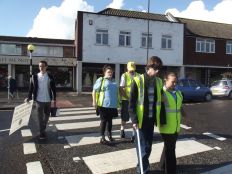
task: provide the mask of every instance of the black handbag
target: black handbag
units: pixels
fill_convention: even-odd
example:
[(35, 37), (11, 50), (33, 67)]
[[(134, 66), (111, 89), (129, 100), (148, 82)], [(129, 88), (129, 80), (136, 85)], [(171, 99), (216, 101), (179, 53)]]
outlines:
[(59, 109), (56, 107), (52, 107), (50, 110), (50, 114), (52, 117), (56, 117), (59, 116)]

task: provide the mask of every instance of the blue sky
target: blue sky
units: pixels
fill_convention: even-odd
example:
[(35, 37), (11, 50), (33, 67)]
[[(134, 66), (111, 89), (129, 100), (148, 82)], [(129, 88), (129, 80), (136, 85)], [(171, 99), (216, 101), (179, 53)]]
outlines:
[[(52, 28), (52, 25), (56, 25), (62, 24), (61, 30), (63, 29), (63, 32), (73, 32), (73, 30), (67, 31), (68, 25), (73, 27), (75, 15), (77, 10), (87, 10), (97, 12), (107, 7), (114, 0), (0, 0), (0, 35), (17, 36), (36, 36), (36, 33), (42, 33), (37, 36), (40, 37), (47, 37), (51, 36), (51, 38), (72, 38), (71, 34), (69, 35), (63, 35), (61, 31), (57, 35), (53, 35), (49, 34), (49, 28)], [(207, 16), (209, 20), (214, 19), (217, 13), (221, 15), (217, 15), (222, 17), (217, 21), (223, 22), (224, 17), (219, 10), (216, 12), (215, 7), (219, 7), (223, 5), (224, 10), (225, 16), (232, 16), (231, 11), (232, 7), (232, 3), (226, 3), (221, 0), (150, 0), (150, 12), (155, 13), (159, 13), (164, 14), (168, 9), (172, 12), (177, 16), (192, 18), (200, 18), (203, 16)], [(147, 11), (147, 0), (117, 0), (110, 6), (117, 8), (140, 11)], [(66, 8), (66, 11), (69, 11), (69, 7), (70, 5), (70, 11), (72, 10), (72, 14), (69, 14), (70, 20), (72, 24), (66, 22), (68, 21), (61, 21), (60, 19), (56, 19), (56, 15), (61, 16), (65, 14), (67, 20), (67, 16), (62, 9)], [(50, 18), (52, 18), (55, 20), (48, 21)], [(47, 26), (47, 28), (40, 29), (44, 26)], [(69, 1), (65, 5), (64, 1)], [(229, 6), (226, 11), (225, 6)], [(202, 15), (200, 10), (198, 9), (202, 9)], [(225, 1), (232, 1), (230, 0), (223, 0)], [(38, 17), (37, 21), (34, 20)], [(230, 24), (230, 21), (226, 22)], [(63, 8), (59, 7), (63, 6)], [(74, 5), (76, 9), (73, 7)], [(43, 20), (44, 22), (40, 22)]]

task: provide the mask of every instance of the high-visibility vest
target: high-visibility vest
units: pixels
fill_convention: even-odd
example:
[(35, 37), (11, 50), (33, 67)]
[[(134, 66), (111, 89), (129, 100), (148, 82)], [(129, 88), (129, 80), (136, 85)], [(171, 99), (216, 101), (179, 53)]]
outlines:
[[(130, 74), (131, 73), (125, 72), (123, 75), (125, 79), (125, 87), (124, 85), (125, 92), (128, 97), (130, 96), (131, 86), (133, 79)], [(139, 73), (135, 72), (134, 77), (136, 77), (140, 75)], [(129, 100), (123, 96), (122, 95), (122, 100)]]
[[(136, 85), (137, 83), (138, 91), (138, 95), (136, 108), (136, 112), (138, 119), (138, 127), (141, 128), (142, 126), (144, 110), (144, 75), (139, 75), (139, 76), (134, 78)], [(155, 80), (156, 89), (157, 93), (156, 110), (156, 117), (159, 117), (160, 113), (161, 105), (161, 91), (163, 84), (162, 85), (162, 80), (160, 78), (156, 77)]]
[[(97, 106), (101, 106), (103, 105), (105, 90), (104, 91), (105, 78), (101, 77), (100, 77), (101, 82), (99, 91), (96, 91), (95, 96), (96, 94), (96, 98), (95, 98)], [(119, 106), (117, 106), (119, 109), (120, 105), (120, 101), (119, 103), (120, 99), (119, 90), (118, 91), (118, 103), (117, 105)]]
[[(158, 124), (158, 126), (160, 133), (168, 134), (172, 134), (177, 133), (180, 131), (181, 113), (181, 109), (183, 98), (183, 97), (180, 91), (176, 91), (176, 100), (170, 92), (165, 89), (164, 88), (163, 98), (165, 106), (166, 118), (166, 124), (162, 125)], [(159, 121), (158, 122), (159, 124)]]

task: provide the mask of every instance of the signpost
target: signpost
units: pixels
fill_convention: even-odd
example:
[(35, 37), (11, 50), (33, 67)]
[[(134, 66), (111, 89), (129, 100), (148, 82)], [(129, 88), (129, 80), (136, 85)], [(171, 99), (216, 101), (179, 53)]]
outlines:
[(21, 127), (26, 126), (28, 125), (32, 109), (33, 104), (33, 100), (29, 101), (28, 103), (24, 103), (16, 107), (15, 107), (12, 120), (11, 126), (9, 134), (10, 135), (21, 128)]

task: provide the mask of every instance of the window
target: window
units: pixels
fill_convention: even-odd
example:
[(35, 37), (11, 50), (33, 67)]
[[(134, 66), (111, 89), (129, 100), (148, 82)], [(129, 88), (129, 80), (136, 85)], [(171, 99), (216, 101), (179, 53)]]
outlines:
[(45, 46), (35, 46), (35, 49), (33, 53), (34, 56), (43, 56), (58, 57), (63, 57), (63, 47), (46, 46)]
[(96, 44), (104, 45), (108, 45), (108, 30), (101, 29), (97, 29), (96, 32)]
[(0, 44), (0, 54), (9, 55), (21, 55), (22, 52), (21, 45), (11, 44)]
[(164, 49), (171, 49), (172, 47), (172, 36), (168, 35), (162, 35), (161, 42), (161, 48)]
[(148, 42), (148, 48), (153, 48), (152, 47), (152, 34), (148, 33), (150, 34), (144, 33), (142, 33), (141, 46), (142, 47), (143, 47), (147, 48), (147, 40)]
[(215, 40), (211, 39), (207, 39), (197, 38), (196, 41), (196, 52), (211, 53), (215, 53)]
[(232, 54), (232, 41), (227, 41), (226, 46), (226, 54)]
[(120, 31), (119, 38), (119, 46), (130, 46), (131, 44), (131, 33), (130, 32)]

